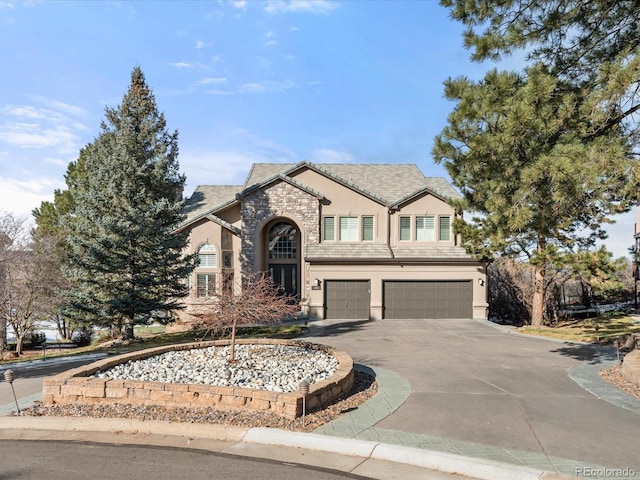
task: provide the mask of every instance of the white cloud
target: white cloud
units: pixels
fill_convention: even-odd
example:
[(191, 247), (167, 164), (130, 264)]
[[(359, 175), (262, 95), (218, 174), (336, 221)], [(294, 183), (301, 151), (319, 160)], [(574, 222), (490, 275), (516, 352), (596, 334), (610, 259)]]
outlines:
[(325, 148), (317, 149), (312, 152), (310, 160), (315, 163), (354, 163), (354, 158), (350, 153), (346, 152), (342, 152), (331, 149)]
[(211, 46), (212, 44), (213, 43), (209, 43), (199, 40), (197, 42), (196, 40), (195, 47), (196, 49), (200, 49)]
[(85, 132), (89, 130), (84, 124), (68, 116), (67, 111), (73, 115), (84, 114), (84, 110), (55, 100), (47, 100), (43, 102), (51, 106), (55, 106), (58, 110), (30, 105), (9, 105), (0, 109), (0, 144), (21, 148), (44, 148), (55, 149), (56, 153), (66, 153), (77, 150), (80, 136), (78, 132)]
[(325, 0), (268, 0), (264, 9), (264, 11), (270, 14), (285, 13), (296, 13), (303, 12), (315, 14), (328, 14), (337, 8), (338, 8), (338, 3)]
[(275, 38), (275, 33), (273, 32), (268, 32), (265, 34), (265, 38), (268, 40), (265, 42), (265, 46), (271, 46), (276, 45), (279, 43), (278, 42)]
[(185, 62), (169, 62), (168, 65), (181, 69), (182, 68), (191, 68), (193, 65), (189, 63)]
[(237, 0), (232, 2), (232, 6), (237, 9), (239, 9), (245, 11), (247, 8), (247, 1), (245, 0)]
[(241, 93), (254, 93), (277, 92), (282, 92), (290, 89), (296, 86), (294, 83), (287, 81), (282, 82), (274, 81), (267, 81), (265, 82), (261, 82), (249, 83), (243, 84), (240, 90)]
[(66, 114), (76, 116), (83, 116), (87, 115), (87, 111), (82, 108), (59, 101), (55, 100), (44, 100), (49, 106), (65, 113)]
[(1, 1), (0, 2), (0, 10), (13, 10), (15, 9), (15, 5), (13, 2)]
[(42, 201), (53, 201), (53, 191), (57, 188), (64, 188), (63, 182), (63, 178), (33, 178), (29, 180), (19, 180), (12, 178), (0, 177), (0, 211), (9, 212), (20, 217), (29, 217), (33, 209), (39, 207)]
[(294, 26), (293, 26), (289, 28), (289, 31), (296, 32), (300, 30), (298, 27)]
[(204, 77), (194, 82), (193, 86), (196, 87), (207, 85), (226, 83), (227, 79), (223, 77)]

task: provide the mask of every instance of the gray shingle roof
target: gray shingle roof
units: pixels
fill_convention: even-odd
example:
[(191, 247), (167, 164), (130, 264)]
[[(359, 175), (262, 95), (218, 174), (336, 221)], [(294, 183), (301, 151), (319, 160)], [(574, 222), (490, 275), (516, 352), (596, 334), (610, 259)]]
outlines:
[(185, 201), (184, 211), (188, 215), (184, 223), (188, 223), (199, 217), (216, 210), (225, 205), (236, 200), (236, 194), (242, 190), (242, 186), (203, 185), (202, 185), (197, 187), (193, 194)]
[(431, 258), (452, 259), (456, 258), (463, 259), (471, 259), (472, 257), (468, 254), (466, 252), (464, 248), (460, 246), (416, 246), (414, 245), (410, 247), (392, 247), (393, 253), (395, 258)]
[(391, 252), (387, 246), (383, 244), (363, 243), (333, 243), (328, 242), (319, 244), (306, 244), (305, 258), (338, 258), (351, 259), (366, 258), (389, 259), (393, 258)]
[(426, 246), (394, 247), (390, 248), (383, 244), (367, 243), (336, 243), (327, 242), (320, 244), (308, 244), (304, 253), (307, 259), (341, 259), (346, 260), (369, 259), (393, 259), (402, 260), (433, 259), (448, 259), (472, 260), (471, 256), (466, 253), (464, 248), (457, 246)]
[(459, 198), (459, 195), (443, 177), (425, 177), (415, 164), (315, 164), (307, 162), (298, 164), (278, 163), (254, 164), (245, 184), (245, 188), (258, 184), (280, 173), (285, 175), (296, 168), (306, 165), (353, 186), (359, 190), (379, 199), (388, 204), (392, 204), (426, 187), (435, 193), (445, 198)]

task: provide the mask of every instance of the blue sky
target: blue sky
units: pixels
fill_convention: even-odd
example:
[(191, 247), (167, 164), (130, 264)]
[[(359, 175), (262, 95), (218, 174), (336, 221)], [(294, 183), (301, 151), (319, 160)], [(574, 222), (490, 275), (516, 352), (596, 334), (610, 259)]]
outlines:
[[(434, 164), (430, 153), (434, 138), (443, 128), (453, 104), (444, 100), (442, 83), (447, 77), (465, 75), (478, 80), (493, 64), (473, 64), (462, 44), (462, 27), (448, 19), (448, 11), (433, 1), (288, 1), (101, 1), (0, 1), (0, 210), (26, 216), (44, 200), (51, 200), (54, 188), (64, 188), (64, 173), (69, 162), (76, 159), (79, 149), (97, 137), (105, 106), (117, 106), (128, 87), (132, 67), (140, 65), (170, 128), (179, 130), (180, 165), (187, 178), (186, 196), (200, 184), (241, 184), (253, 162), (414, 163), (428, 176), (448, 176), (443, 167)], [(632, 241), (634, 214), (620, 216), (606, 245), (618, 256), (625, 254)], [(517, 57), (500, 65), (505, 68), (521, 68)]]

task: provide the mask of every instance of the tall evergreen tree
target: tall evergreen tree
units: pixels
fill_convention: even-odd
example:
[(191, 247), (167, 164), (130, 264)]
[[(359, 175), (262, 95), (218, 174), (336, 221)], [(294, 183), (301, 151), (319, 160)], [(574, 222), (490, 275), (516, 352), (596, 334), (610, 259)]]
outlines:
[(185, 177), (179, 173), (177, 132), (168, 133), (164, 115), (158, 111), (155, 99), (140, 68), (136, 66), (131, 75), (131, 84), (120, 106), (106, 109), (106, 117), (101, 126), (102, 131), (93, 144), (86, 159), (86, 183), (74, 192), (75, 208), (66, 225), (69, 230), (69, 277), (79, 285), (69, 300), (76, 314), (102, 317), (114, 330), (122, 330), (126, 337), (133, 337), (133, 325), (147, 322), (159, 312), (171, 312), (182, 307), (180, 299), (188, 295), (184, 279), (194, 267), (195, 257), (183, 255), (188, 239), (188, 232), (176, 233), (175, 229), (185, 219), (182, 210), (182, 194)]
[(607, 135), (610, 129), (622, 129), (632, 145), (636, 147), (634, 154), (637, 158), (640, 139), (638, 116), (640, 109), (640, 5), (637, 0), (541, 0), (533, 2), (518, 0), (440, 0), (441, 5), (449, 9), (452, 18), (468, 27), (464, 35), (464, 45), (472, 51), (472, 59), (476, 61), (497, 60), (519, 51), (524, 51), (530, 64), (543, 62), (552, 74), (581, 92), (589, 100), (591, 124), (580, 135), (587, 140), (594, 136)]
[(629, 209), (633, 198), (629, 186), (637, 183), (630, 157), (631, 147), (621, 128), (610, 129), (609, 134), (585, 139), (580, 135), (591, 126), (589, 101), (561, 82), (542, 65), (535, 65), (521, 75), (493, 70), (479, 83), (462, 78), (445, 81), (445, 97), (458, 103), (448, 118), (449, 124), (435, 140), (433, 154), (436, 162), (443, 162), (463, 196), (456, 208), (480, 214), (472, 222), (458, 221), (455, 226), (462, 235), (467, 249), (478, 256), (491, 256), (494, 251), (522, 257), (535, 266), (535, 285), (531, 316), (533, 325), (543, 325), (546, 277), (551, 267), (571, 259), (565, 254), (594, 246), (596, 241), (607, 236), (602, 228), (610, 216)]
[(608, 0), (600, 2), (577, 0), (542, 0), (538, 2), (515, 0), (441, 0), (441, 4), (450, 9), (452, 18), (468, 26), (463, 38), (475, 61), (496, 60), (518, 51), (526, 52), (528, 65), (522, 74), (492, 71), (479, 83), (465, 79), (449, 80), (445, 83), (445, 96), (458, 103), (449, 117), (449, 126), (437, 137), (433, 152), (436, 161), (444, 162), (454, 182), (463, 192), (464, 198), (457, 206), (480, 214), (474, 222), (457, 222), (468, 249), (478, 255), (496, 252), (523, 256), (535, 267), (536, 277), (531, 322), (540, 325), (543, 321), (545, 278), (549, 270), (571, 262), (581, 262), (581, 253), (606, 236), (602, 228), (612, 214), (628, 210), (637, 198), (639, 173), (637, 161), (640, 133), (636, 116), (640, 108), (640, 16), (637, 0)]
[(66, 225), (75, 208), (74, 192), (83, 187), (86, 180), (85, 164), (91, 144), (80, 150), (79, 158), (69, 164), (65, 175), (66, 189), (55, 189), (53, 202), (43, 201), (40, 206), (31, 212), (37, 224), (31, 233), (35, 249), (46, 248), (48, 255), (41, 258), (46, 261), (48, 273), (50, 299), (48, 311), (49, 316), (55, 324), (60, 338), (71, 340), (75, 331), (81, 328), (91, 328), (90, 319), (84, 316), (81, 322), (68, 317), (65, 313), (65, 298), (69, 291), (75, 290), (76, 286), (64, 276), (63, 271), (68, 265), (67, 253), (68, 249), (67, 237), (69, 232)]

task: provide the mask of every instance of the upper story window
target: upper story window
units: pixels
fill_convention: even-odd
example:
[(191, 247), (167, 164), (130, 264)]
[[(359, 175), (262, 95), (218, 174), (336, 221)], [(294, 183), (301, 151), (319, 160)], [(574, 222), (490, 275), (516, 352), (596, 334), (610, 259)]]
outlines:
[(374, 216), (362, 216), (362, 241), (374, 241)]
[(323, 239), (326, 241), (335, 241), (335, 217), (331, 216), (328, 216), (323, 218)]
[(279, 221), (272, 226), (269, 230), (268, 245), (268, 255), (270, 259), (293, 259), (297, 258), (297, 230), (295, 226), (288, 222), (284, 221)]
[(217, 267), (217, 255), (215, 247), (208, 243), (204, 243), (198, 250), (198, 267)]
[(451, 238), (451, 218), (448, 216), (440, 216), (439, 219), (439, 241), (449, 241)]
[(411, 218), (407, 216), (401, 216), (399, 220), (399, 236), (401, 241), (409, 241), (411, 238)]
[(325, 216), (322, 223), (323, 231), (323, 241), (334, 241), (336, 240), (350, 242), (367, 241), (371, 241), (375, 240), (374, 215), (355, 216), (351, 215), (344, 216)]
[(434, 216), (416, 216), (415, 221), (415, 237), (416, 241), (435, 241), (435, 220)]
[(414, 217), (410, 216), (399, 216), (399, 241), (409, 241), (413, 239), (416, 241), (450, 241), (452, 237), (451, 226), (451, 217), (446, 215), (437, 217), (433, 215), (418, 215)]
[(346, 217), (339, 217), (339, 239), (342, 241), (358, 241), (358, 217), (350, 216)]

